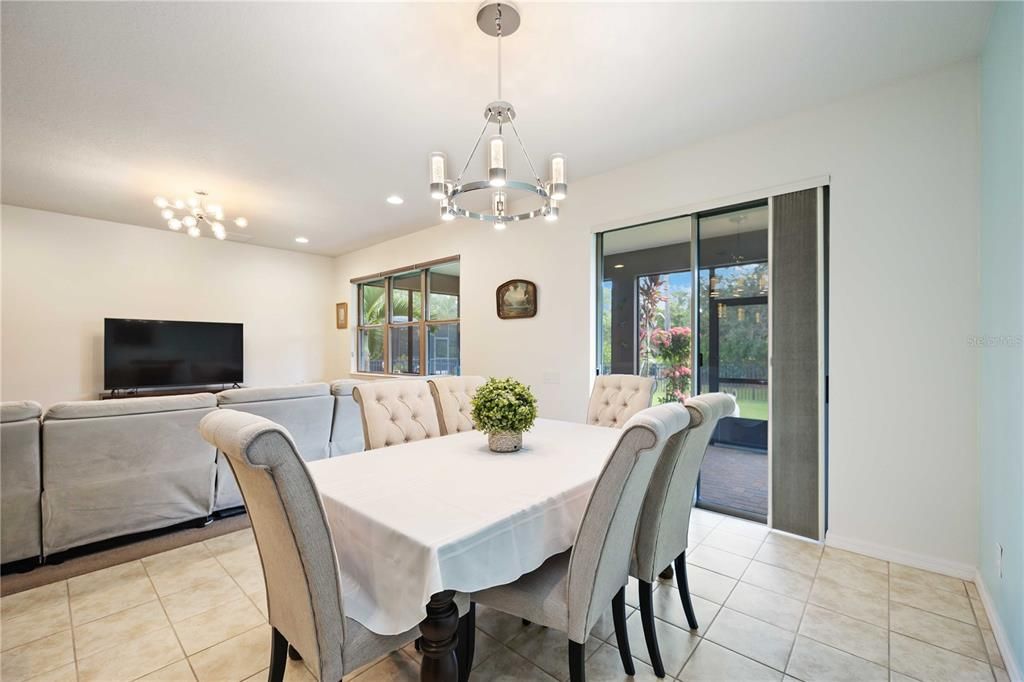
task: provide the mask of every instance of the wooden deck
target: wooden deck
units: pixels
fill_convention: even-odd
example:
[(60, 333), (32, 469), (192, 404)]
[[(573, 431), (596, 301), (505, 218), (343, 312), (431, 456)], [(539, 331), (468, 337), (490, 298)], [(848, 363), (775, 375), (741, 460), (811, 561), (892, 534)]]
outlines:
[(701, 468), (700, 491), (700, 501), (713, 505), (766, 516), (768, 503), (768, 459), (766, 454), (753, 452), (714, 445), (709, 445)]

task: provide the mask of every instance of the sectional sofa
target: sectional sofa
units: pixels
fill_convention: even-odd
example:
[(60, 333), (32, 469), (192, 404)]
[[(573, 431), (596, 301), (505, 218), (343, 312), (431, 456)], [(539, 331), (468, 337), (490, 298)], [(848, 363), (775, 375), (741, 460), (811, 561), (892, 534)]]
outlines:
[(286, 427), (295, 439), (303, 458), (313, 460), (363, 451), (362, 425), (351, 391), (358, 381), (341, 381), (281, 387), (233, 389), (217, 393), (56, 403), (44, 412), (37, 403), (26, 401), (0, 404), (0, 467), (3, 471), (0, 516), (0, 559), (4, 563), (46, 557), (94, 542), (189, 522), (205, 523), (211, 515), (242, 506), (241, 495), (225, 458), (199, 436), (198, 422), (212, 410), (226, 408), (260, 414)]

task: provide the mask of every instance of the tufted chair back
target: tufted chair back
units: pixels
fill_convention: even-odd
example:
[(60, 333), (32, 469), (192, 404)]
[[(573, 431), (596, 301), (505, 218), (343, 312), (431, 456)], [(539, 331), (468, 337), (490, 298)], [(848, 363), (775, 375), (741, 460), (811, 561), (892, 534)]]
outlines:
[(475, 429), (471, 416), (472, 408), (471, 402), (476, 390), (486, 382), (485, 377), (475, 376), (449, 376), (432, 378), (428, 382), (433, 399), (436, 407), (441, 435), (447, 435)]
[(622, 428), (627, 421), (638, 412), (651, 406), (656, 384), (654, 378), (631, 375), (612, 374), (597, 376), (588, 407), (587, 424), (618, 428)]
[(365, 451), (422, 439), (439, 437), (441, 433), (436, 408), (427, 382), (420, 380), (404, 380), (400, 381), (378, 381), (363, 383), (353, 388), (352, 396), (360, 406), (364, 436)]

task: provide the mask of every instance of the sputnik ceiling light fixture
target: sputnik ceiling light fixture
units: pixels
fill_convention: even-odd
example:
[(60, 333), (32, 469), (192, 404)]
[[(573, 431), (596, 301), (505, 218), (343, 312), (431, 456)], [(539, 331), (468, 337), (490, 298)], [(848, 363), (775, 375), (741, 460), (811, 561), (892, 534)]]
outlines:
[[(550, 221), (557, 220), (559, 211), (558, 205), (567, 195), (566, 160), (563, 154), (552, 154), (549, 160), (549, 178), (547, 182), (541, 180), (525, 148), (514, 123), (517, 114), (511, 103), (501, 99), (501, 38), (513, 34), (519, 27), (520, 15), (515, 6), (506, 2), (499, 3), (489, 2), (481, 6), (477, 15), (477, 25), (485, 34), (497, 38), (497, 100), (487, 105), (484, 113), (485, 123), (461, 172), (452, 180), (447, 177), (447, 155), (442, 152), (430, 153), (430, 196), (440, 202), (440, 218), (447, 221), (462, 217), (495, 223), (495, 229), (504, 229), (506, 223), (530, 219), (541, 216)], [(509, 180), (504, 132), (505, 125), (510, 127), (535, 180), (528, 182)], [(486, 180), (465, 182), (463, 178), (490, 125), (497, 126), (497, 133), (487, 139), (484, 154), (488, 175)], [(535, 194), (543, 201), (542, 205), (524, 213), (512, 214), (509, 210), (507, 190), (516, 190)], [(459, 206), (459, 198), (466, 193), (485, 190), (491, 192), (491, 212), (476, 212)]]
[[(196, 190), (193, 195), (186, 200), (177, 199), (169, 200), (162, 196), (155, 197), (153, 202), (161, 211), (161, 217), (167, 221), (168, 228), (174, 231), (179, 231), (184, 227), (188, 235), (197, 239), (202, 233), (200, 227), (202, 223), (208, 224), (215, 238), (222, 240), (226, 239), (227, 234), (226, 229), (222, 222), (225, 216), (223, 208), (217, 204), (208, 203), (206, 191)], [(234, 224), (240, 228), (247, 228), (248, 222), (246, 218), (240, 216), (233, 219)], [(181, 218), (177, 213), (182, 212)]]

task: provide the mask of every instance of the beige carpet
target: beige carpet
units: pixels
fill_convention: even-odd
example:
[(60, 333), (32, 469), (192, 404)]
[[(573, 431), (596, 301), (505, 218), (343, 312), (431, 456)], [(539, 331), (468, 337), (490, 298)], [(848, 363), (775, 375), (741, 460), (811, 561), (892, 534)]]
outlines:
[(246, 513), (231, 517), (215, 520), (203, 528), (190, 528), (169, 532), (128, 544), (107, 549), (69, 559), (60, 564), (39, 566), (25, 573), (14, 573), (0, 577), (0, 596), (5, 596), (123, 563), (136, 560), (176, 548), (250, 527), (249, 518)]

